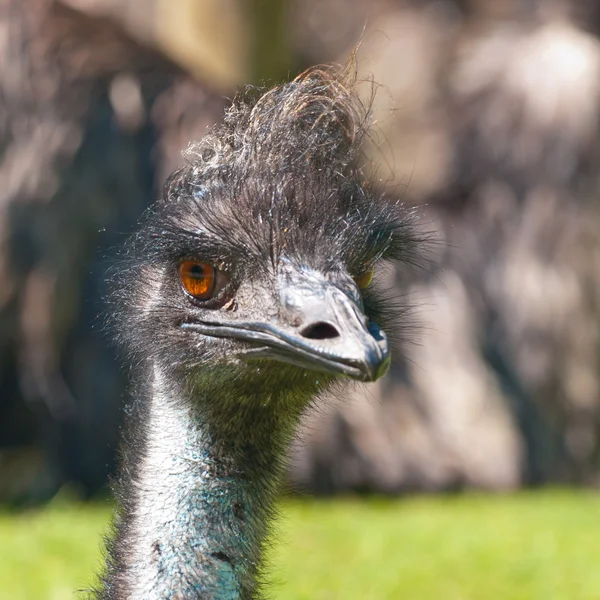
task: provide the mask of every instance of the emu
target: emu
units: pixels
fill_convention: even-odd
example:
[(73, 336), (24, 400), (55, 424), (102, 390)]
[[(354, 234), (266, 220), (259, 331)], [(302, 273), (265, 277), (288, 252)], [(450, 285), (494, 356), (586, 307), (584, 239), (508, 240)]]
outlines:
[(397, 309), (370, 285), (375, 266), (382, 260), (407, 260), (415, 245), (410, 217), (400, 204), (386, 201), (361, 166), (361, 146), (368, 129), (369, 108), (357, 98), (353, 77), (342, 69), (316, 68), (262, 94), (252, 89), (236, 97), (222, 124), (185, 151), (186, 165), (168, 178), (162, 199), (152, 208), (125, 249), (114, 293), (117, 337), (127, 351), (133, 367), (135, 393), (129, 409), (114, 534), (108, 544), (106, 569), (95, 597), (104, 600), (210, 599), (215, 600), (247, 600), (261, 597), (261, 551), (273, 515), (287, 449), (299, 419), (318, 397), (340, 380), (375, 381), (387, 371), (390, 360), (389, 341), (380, 327)]

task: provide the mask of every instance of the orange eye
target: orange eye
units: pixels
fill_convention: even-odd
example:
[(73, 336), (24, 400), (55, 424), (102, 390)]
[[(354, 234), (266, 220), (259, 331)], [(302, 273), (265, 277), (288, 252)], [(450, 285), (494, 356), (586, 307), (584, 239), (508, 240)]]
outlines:
[(374, 271), (373, 269), (369, 269), (361, 274), (362, 275), (357, 276), (354, 280), (359, 289), (363, 290), (369, 287), (373, 279)]
[(179, 276), (181, 284), (186, 292), (198, 300), (207, 300), (211, 298), (215, 290), (217, 272), (215, 268), (208, 264), (189, 260), (181, 263), (179, 267)]

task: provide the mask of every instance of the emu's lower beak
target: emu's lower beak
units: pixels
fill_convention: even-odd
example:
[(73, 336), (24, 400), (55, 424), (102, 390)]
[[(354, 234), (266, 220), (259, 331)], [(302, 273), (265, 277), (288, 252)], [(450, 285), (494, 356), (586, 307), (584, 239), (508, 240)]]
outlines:
[(218, 322), (187, 323), (187, 327), (192, 327), (205, 335), (242, 340), (251, 346), (238, 355), (244, 359), (272, 359), (293, 364), (308, 369), (333, 374), (342, 374), (354, 379), (364, 381), (375, 381), (387, 372), (390, 362), (390, 350), (387, 338), (377, 325), (369, 321), (355, 301), (337, 287), (321, 278), (307, 277), (288, 280), (280, 293), (281, 308), (277, 318), (269, 321), (239, 321), (234, 319)]

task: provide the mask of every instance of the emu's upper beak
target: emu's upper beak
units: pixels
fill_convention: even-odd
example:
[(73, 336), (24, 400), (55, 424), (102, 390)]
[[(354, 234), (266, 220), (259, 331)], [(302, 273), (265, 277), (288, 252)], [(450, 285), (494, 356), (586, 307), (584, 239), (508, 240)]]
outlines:
[(369, 321), (355, 300), (325, 279), (309, 272), (292, 271), (285, 274), (280, 290), (280, 308), (278, 317), (274, 320), (248, 321), (231, 320), (207, 323), (196, 323), (188, 325), (206, 335), (238, 339), (250, 343), (251, 347), (240, 355), (245, 359), (273, 359), (289, 363), (309, 369), (334, 374), (343, 374), (351, 378), (364, 381), (375, 381), (387, 372), (390, 362), (390, 350), (387, 338), (377, 325)]

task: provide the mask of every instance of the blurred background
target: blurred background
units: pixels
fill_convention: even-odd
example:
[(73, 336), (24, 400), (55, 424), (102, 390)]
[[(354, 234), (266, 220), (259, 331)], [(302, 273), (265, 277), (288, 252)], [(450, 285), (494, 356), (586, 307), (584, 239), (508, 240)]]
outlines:
[[(220, 118), (232, 95), (242, 84), (284, 81), (315, 63), (345, 62), (357, 44), (360, 76), (376, 81), (375, 132), (366, 151), (391, 196), (419, 208), (424, 227), (433, 233), (425, 269), (385, 274), (389, 284), (414, 305), (407, 353), (398, 352), (389, 377), (308, 417), (291, 455), (289, 481), (315, 495), (432, 493), (465, 490), (509, 491), (548, 484), (592, 488), (600, 482), (600, 3), (592, 0), (0, 0), (0, 504), (13, 507), (44, 505), (65, 490), (81, 500), (98, 496), (114, 471), (122, 407), (127, 397), (127, 379), (101, 327), (110, 257), (160, 190), (167, 174), (182, 162), (180, 151)], [(569, 596), (546, 594), (539, 598), (582, 598), (571, 590)], [(476, 598), (464, 593), (431, 598)], [(590, 554), (600, 560), (598, 543)]]

